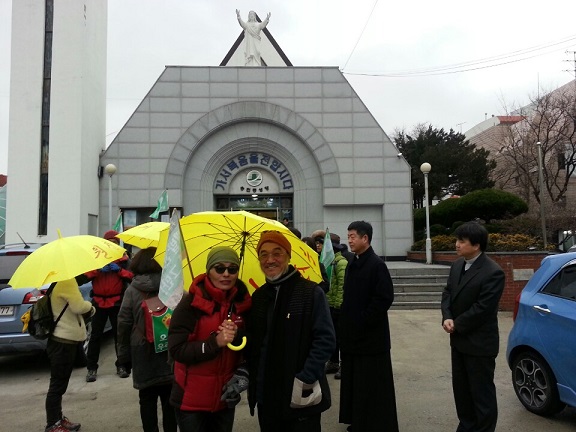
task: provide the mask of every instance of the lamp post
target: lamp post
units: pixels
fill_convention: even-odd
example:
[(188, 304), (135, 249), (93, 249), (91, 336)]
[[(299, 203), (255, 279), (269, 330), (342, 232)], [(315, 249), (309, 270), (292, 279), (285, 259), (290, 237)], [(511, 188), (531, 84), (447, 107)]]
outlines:
[(111, 229), (113, 225), (112, 214), (112, 177), (115, 173), (117, 171), (117, 167), (113, 164), (107, 164), (105, 167), (105, 172), (109, 177), (109, 188), (108, 195), (109, 225), (109, 229)]
[(421, 164), (420, 169), (424, 175), (425, 195), (426, 221), (426, 264), (432, 264), (432, 253), (430, 233), (430, 219), (429, 208), (428, 185), (428, 175), (431, 170), (431, 165), (426, 162)]
[(541, 143), (539, 140), (536, 144), (538, 152), (538, 163), (539, 185), (539, 198), (540, 210), (541, 224), (542, 234), (544, 249), (548, 248), (547, 247), (547, 239), (546, 230), (545, 213), (543, 199), (544, 184), (543, 181), (543, 171), (542, 148)]

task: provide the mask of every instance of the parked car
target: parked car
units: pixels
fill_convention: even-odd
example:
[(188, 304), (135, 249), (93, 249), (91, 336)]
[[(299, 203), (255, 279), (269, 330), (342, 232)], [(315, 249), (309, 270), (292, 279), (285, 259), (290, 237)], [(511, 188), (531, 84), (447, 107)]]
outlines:
[(516, 309), (514, 313), (514, 324), (508, 338), (507, 359), (512, 372), (512, 383), (517, 396), (526, 409), (538, 415), (547, 416), (558, 413), (567, 405), (576, 406), (576, 252), (546, 256), (540, 267), (531, 278), (517, 299)]
[[(39, 288), (21, 288), (15, 289), (9, 286), (8, 282), (19, 265), (25, 258), (35, 250), (43, 245), (39, 243), (29, 244), (22, 243), (18, 244), (0, 245), (0, 354), (29, 352), (39, 350), (44, 350), (46, 346), (46, 340), (38, 340), (26, 333), (22, 332), (23, 325), (20, 318), (36, 301), (44, 295), (49, 285)], [(85, 300), (91, 300), (90, 294), (92, 287), (90, 282), (79, 287)], [(84, 352), (87, 348), (87, 342), (84, 342)]]

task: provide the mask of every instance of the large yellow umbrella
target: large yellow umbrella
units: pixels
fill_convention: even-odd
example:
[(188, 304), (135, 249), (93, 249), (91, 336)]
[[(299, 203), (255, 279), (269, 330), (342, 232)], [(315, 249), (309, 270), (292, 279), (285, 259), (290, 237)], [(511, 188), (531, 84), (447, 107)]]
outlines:
[(72, 279), (86, 272), (100, 268), (122, 257), (126, 250), (112, 242), (99, 237), (88, 235), (81, 235), (65, 237), (61, 237), (60, 231), (58, 231), (59, 238), (42, 246), (26, 257), (19, 266), (8, 283), (14, 288), (27, 288), (40, 287), (47, 284)]
[[(298, 269), (305, 278), (317, 282), (323, 281), (318, 262), (318, 254), (303, 242), (281, 223), (276, 221), (260, 217), (245, 211), (231, 211), (225, 212), (210, 211), (191, 214), (180, 219), (180, 226), (186, 250), (190, 263), (183, 261), (185, 289), (189, 288), (191, 279), (190, 268), (194, 277), (206, 271), (207, 256), (211, 248), (218, 246), (228, 246), (236, 250), (241, 260), (239, 276), (246, 284), (251, 292), (265, 282), (265, 278), (260, 268), (256, 248), (262, 232), (269, 230), (275, 230), (281, 232), (292, 245), (291, 264)], [(161, 233), (155, 259), (163, 265), (168, 235), (168, 230)]]
[(133, 227), (123, 232), (116, 235), (116, 237), (120, 239), (125, 243), (135, 246), (141, 249), (145, 249), (149, 247), (157, 247), (160, 237), (160, 233), (165, 230), (167, 231), (170, 225), (168, 222), (158, 222), (154, 221), (141, 224)]

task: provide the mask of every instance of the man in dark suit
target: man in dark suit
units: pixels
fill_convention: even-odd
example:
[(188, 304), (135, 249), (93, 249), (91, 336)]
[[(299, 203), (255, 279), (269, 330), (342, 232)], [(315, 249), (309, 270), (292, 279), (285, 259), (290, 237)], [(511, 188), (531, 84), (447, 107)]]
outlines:
[(442, 298), (442, 325), (445, 331), (450, 334), (452, 366), (452, 383), (456, 408), (459, 421), (457, 432), (495, 432), (498, 415), (496, 393), (494, 382), (495, 360), (499, 349), (498, 306), (505, 284), (505, 276), (502, 268), (485, 254), (488, 241), (488, 233), (482, 225), (474, 222), (462, 224), (455, 232), (456, 239), (456, 251), (460, 258), (453, 263)]

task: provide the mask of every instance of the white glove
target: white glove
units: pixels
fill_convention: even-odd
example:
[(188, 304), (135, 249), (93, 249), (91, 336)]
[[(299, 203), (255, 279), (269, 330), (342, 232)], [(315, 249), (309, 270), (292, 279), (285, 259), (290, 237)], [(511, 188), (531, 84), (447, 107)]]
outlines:
[(302, 408), (319, 404), (322, 399), (322, 393), (320, 385), (318, 381), (316, 381), (312, 384), (307, 384), (295, 377), (294, 381), (290, 406), (292, 408)]

